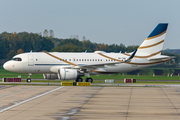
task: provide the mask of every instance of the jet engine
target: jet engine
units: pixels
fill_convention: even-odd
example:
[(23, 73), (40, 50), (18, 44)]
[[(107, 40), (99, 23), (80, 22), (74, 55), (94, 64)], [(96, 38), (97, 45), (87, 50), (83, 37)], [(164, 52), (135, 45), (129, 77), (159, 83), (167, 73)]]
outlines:
[(58, 74), (43, 74), (44, 79), (52, 80), (57, 79), (58, 79)]
[(78, 70), (73, 69), (69, 69), (63, 68), (58, 70), (58, 75), (60, 80), (68, 80), (75, 79), (80, 75)]

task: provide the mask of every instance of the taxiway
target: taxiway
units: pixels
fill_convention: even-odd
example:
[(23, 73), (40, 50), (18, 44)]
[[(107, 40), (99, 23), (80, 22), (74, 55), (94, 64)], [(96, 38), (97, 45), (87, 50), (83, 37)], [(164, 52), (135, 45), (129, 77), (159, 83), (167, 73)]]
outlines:
[(180, 119), (180, 86), (170, 87), (88, 87), (68, 86), (64, 87), (60, 86), (12, 86), (2, 85), (0, 88), (0, 120), (33, 120), (62, 120), (75, 119), (81, 120), (100, 119), (107, 120), (111, 119), (116, 120), (145, 120), (143, 119), (150, 120), (154, 119), (163, 120), (169, 120), (171, 119), (176, 120)]

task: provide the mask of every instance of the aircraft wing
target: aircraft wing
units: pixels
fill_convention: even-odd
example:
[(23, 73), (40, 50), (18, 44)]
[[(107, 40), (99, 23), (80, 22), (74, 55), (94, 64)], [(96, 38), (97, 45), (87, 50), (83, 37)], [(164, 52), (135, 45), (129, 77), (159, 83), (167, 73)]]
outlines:
[(76, 68), (80, 68), (89, 67), (93, 68), (99, 66), (100, 67), (104, 67), (106, 65), (114, 65), (124, 63), (130, 62), (135, 55), (137, 51), (137, 49), (136, 49), (127, 60), (120, 62), (115, 60), (115, 61), (110, 63), (106, 63), (92, 64), (81, 64), (75, 67)]
[(106, 63), (92, 64), (80, 64), (74, 68), (78, 68), (91, 67), (98, 67), (96, 66), (102, 67), (106, 65), (113, 65), (123, 63), (125, 62), (115, 62), (111, 63)]

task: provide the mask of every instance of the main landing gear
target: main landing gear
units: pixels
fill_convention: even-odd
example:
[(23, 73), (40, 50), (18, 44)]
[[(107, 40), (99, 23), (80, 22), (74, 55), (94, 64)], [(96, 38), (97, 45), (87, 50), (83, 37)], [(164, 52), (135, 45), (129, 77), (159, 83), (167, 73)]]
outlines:
[(86, 81), (87, 82), (91, 82), (92, 84), (93, 80), (92, 78), (86, 78), (85, 82)]
[(31, 75), (33, 74), (29, 73), (28, 74), (27, 82), (30, 83), (31, 81)]
[(83, 82), (83, 79), (81, 77), (77, 77), (75, 81), (78, 82)]
[[(84, 80), (87, 82), (91, 82), (92, 84), (93, 80), (93, 79), (89, 77)], [(78, 77), (78, 79), (77, 77), (75, 81), (78, 82), (83, 82), (83, 79), (80, 77)]]

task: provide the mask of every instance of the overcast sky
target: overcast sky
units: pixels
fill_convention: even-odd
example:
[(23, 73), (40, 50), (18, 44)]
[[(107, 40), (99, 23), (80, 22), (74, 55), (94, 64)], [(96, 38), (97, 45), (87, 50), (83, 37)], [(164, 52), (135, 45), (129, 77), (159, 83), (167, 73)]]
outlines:
[(43, 32), (45, 29), (54, 31), (54, 36), (57, 38), (70, 38), (71, 35), (78, 35), (81, 41), (83, 36), (84, 36), (92, 42), (110, 44), (119, 44), (121, 43), (127, 46), (130, 45), (140, 45), (143, 41), (150, 33), (154, 29), (158, 23), (169, 23), (163, 50), (164, 49), (180, 49), (180, 8), (180, 0), (1, 0), (0, 9), (0, 33), (5, 32), (24, 32), (22, 31), (37, 33)]

